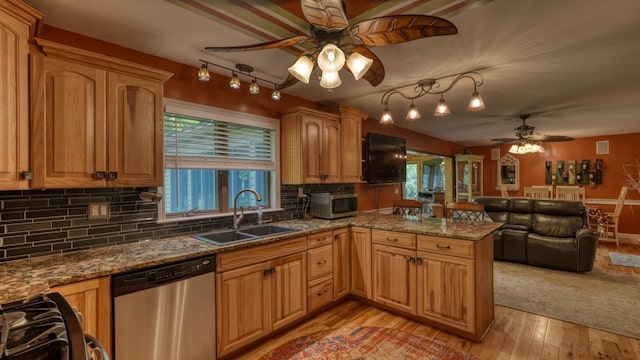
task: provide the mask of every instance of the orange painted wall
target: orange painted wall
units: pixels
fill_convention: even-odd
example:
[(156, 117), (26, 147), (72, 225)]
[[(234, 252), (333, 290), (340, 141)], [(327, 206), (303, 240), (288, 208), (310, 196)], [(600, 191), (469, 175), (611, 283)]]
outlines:
[[(640, 133), (582, 138), (567, 142), (545, 143), (545, 153), (539, 154), (515, 155), (520, 161), (520, 189), (517, 193), (509, 192), (513, 196), (523, 196), (522, 190), (523, 186), (544, 185), (545, 161), (552, 161), (555, 167), (557, 160), (574, 160), (579, 161), (589, 159), (592, 163), (596, 159), (603, 159), (603, 183), (593, 188), (587, 186), (585, 191), (588, 205), (590, 199), (603, 199), (613, 201), (617, 199), (621, 186), (625, 185), (624, 164), (632, 164), (640, 160)], [(472, 153), (484, 155), (484, 196), (500, 196), (500, 191), (495, 189), (497, 185), (497, 161), (491, 159), (491, 149), (499, 146), (501, 156), (507, 153), (510, 145), (502, 145), (498, 146), (471, 147)], [(640, 206), (624, 206), (619, 227), (619, 232), (626, 233), (640, 234)], [(596, 141), (609, 140), (609, 154), (603, 155), (596, 155)], [(627, 199), (636, 200), (640, 199), (640, 191), (630, 190)], [(605, 211), (613, 211), (613, 205), (596, 205)]]
[[(386, 125), (380, 124), (378, 120), (369, 118), (367, 121), (363, 122), (362, 131), (363, 136), (370, 132), (405, 138), (407, 142), (407, 149), (410, 150), (451, 157), (457, 153), (462, 153), (464, 148), (460, 145), (429, 136), (391, 125)], [(364, 211), (382, 209), (392, 207), (394, 200), (402, 198), (402, 183), (371, 185), (364, 183), (356, 184), (356, 191), (358, 194), (358, 211)], [(398, 189), (398, 194), (394, 194), (394, 189)], [(380, 114), (369, 114), (372, 116), (376, 116)]]

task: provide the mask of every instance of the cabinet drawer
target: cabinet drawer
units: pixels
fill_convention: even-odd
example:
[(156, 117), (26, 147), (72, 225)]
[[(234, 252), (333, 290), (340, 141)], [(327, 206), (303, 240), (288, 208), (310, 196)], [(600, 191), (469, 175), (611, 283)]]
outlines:
[(282, 240), (260, 245), (220, 253), (216, 255), (217, 266), (216, 267), (217, 272), (221, 272), (269, 260), (296, 253), (306, 250), (306, 237), (297, 237), (290, 239)]
[(332, 273), (333, 269), (333, 258), (332, 245), (328, 245), (321, 247), (308, 250), (309, 270), (309, 279), (312, 280), (326, 275)]
[(333, 302), (334, 293), (333, 292), (333, 279), (330, 277), (326, 277), (309, 283), (308, 291), (309, 311), (312, 311), (325, 305)]
[(320, 233), (312, 234), (308, 236), (308, 248), (313, 248), (323, 246), (331, 243), (332, 241), (332, 231), (326, 231)]
[(382, 230), (377, 230), (373, 229), (372, 232), (372, 239), (373, 243), (398, 247), (410, 249), (416, 249), (416, 235), (414, 234), (398, 232)]
[(474, 251), (474, 241), (447, 238), (424, 235), (418, 235), (418, 251), (425, 251), (442, 254), (459, 256), (473, 259), (475, 254)]

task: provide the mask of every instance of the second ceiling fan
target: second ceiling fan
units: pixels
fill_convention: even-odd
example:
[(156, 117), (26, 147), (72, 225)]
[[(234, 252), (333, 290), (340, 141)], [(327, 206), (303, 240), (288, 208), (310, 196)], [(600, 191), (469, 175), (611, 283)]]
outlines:
[(356, 80), (362, 77), (373, 86), (380, 84), (384, 78), (385, 72), (382, 62), (368, 47), (392, 45), (427, 37), (457, 34), (458, 30), (454, 24), (447, 20), (435, 16), (419, 15), (398, 15), (378, 17), (358, 22), (350, 26), (345, 11), (344, 0), (301, 0), (301, 6), (304, 17), (310, 24), (310, 35), (300, 35), (278, 40), (250, 45), (225, 47), (211, 46), (204, 48), (212, 52), (233, 52), (269, 49), (284, 47), (291, 47), (308, 42), (309, 46), (299, 55), (294, 63), (289, 69), (289, 77), (277, 87), (283, 89), (300, 81), (308, 84), (311, 72), (316, 64), (322, 71), (321, 86), (328, 89), (335, 88), (341, 84), (338, 72), (344, 67), (354, 74)]

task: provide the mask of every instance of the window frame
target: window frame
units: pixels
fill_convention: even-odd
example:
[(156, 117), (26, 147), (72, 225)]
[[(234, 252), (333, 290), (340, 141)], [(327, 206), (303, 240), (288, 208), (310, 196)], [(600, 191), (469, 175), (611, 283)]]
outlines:
[[(274, 167), (273, 171), (272, 184), (269, 195), (272, 200), (271, 207), (263, 209), (263, 212), (281, 211), (280, 187), (281, 183), (280, 176), (280, 120), (263, 116), (235, 111), (194, 103), (174, 99), (164, 98), (163, 126), (163, 140), (164, 138), (164, 113), (171, 113), (194, 117), (221, 121), (238, 124), (272, 129), (274, 133)], [(157, 203), (158, 207), (158, 223), (184, 221), (201, 219), (227, 217), (233, 215), (233, 208), (229, 208), (226, 212), (197, 213), (192, 216), (176, 215), (167, 215), (165, 211), (165, 197)], [(163, 183), (166, 166), (166, 155), (164, 152), (165, 148), (163, 143)], [(158, 188), (158, 192), (164, 194), (164, 185)], [(245, 214), (250, 214), (258, 210), (245, 210)]]

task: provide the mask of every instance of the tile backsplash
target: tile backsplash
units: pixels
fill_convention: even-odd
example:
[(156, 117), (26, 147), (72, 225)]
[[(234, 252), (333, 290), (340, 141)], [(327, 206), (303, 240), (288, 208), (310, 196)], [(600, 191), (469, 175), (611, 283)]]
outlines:
[[(196, 233), (220, 228), (231, 227), (231, 216), (209, 219), (203, 219), (157, 224), (158, 213), (156, 204), (139, 198), (139, 192), (148, 189), (126, 188), (106, 188), (104, 189), (71, 189), (49, 190), (0, 191), (0, 262), (106, 246), (112, 246), (144, 240), (156, 239)], [(354, 184), (316, 184), (312, 185), (281, 185), (281, 203), (282, 211), (265, 213), (265, 218), (277, 221), (293, 219), (302, 217), (303, 203), (297, 196), (297, 189), (302, 186), (305, 193), (328, 191), (333, 192), (354, 191)], [(88, 203), (110, 202), (110, 219), (88, 220)], [(248, 214), (245, 221), (249, 223), (256, 220)]]

